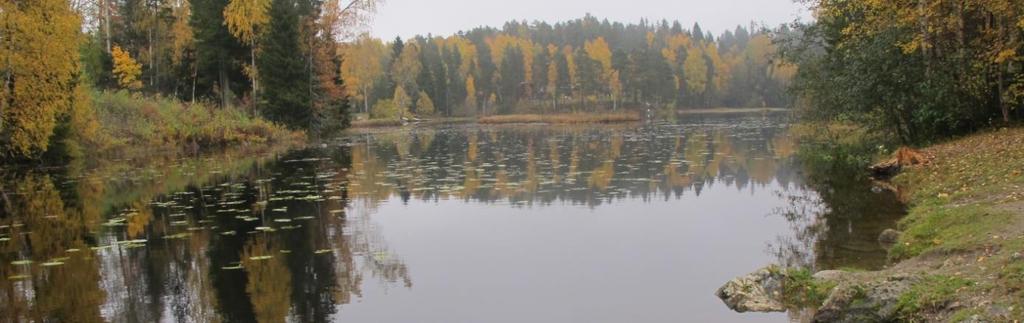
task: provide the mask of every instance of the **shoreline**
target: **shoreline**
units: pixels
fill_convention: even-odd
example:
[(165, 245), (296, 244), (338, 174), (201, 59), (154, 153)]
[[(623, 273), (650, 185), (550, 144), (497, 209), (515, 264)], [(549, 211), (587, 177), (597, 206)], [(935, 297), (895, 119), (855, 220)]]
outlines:
[(443, 124), (547, 124), (583, 124), (606, 123), (624, 123), (641, 121), (639, 114), (633, 113), (561, 113), (559, 114), (519, 114), (497, 115), (477, 117), (452, 117), (436, 118), (404, 123), (397, 120), (369, 120), (353, 121), (348, 129), (389, 128), (401, 128), (415, 126), (425, 126)]
[[(444, 117), (427, 119), (411, 122), (404, 122), (397, 120), (390, 120), (376, 119), (352, 121), (349, 129), (384, 128), (400, 128), (405, 127), (444, 124), (468, 124), (472, 123), (483, 124), (580, 124), (621, 123), (638, 122), (643, 120), (641, 114), (636, 112), (628, 110), (625, 112), (591, 113), (590, 112), (572, 113), (538, 114), (516, 114), (494, 115), (474, 117)], [(678, 109), (673, 112), (678, 116), (701, 115), (721, 115), (767, 113), (781, 113), (793, 111), (791, 109), (774, 107), (767, 108), (717, 108), (695, 109)]]
[[(879, 239), (887, 248), (892, 264), (878, 271), (826, 270), (814, 273), (801, 269), (766, 268), (727, 283), (718, 294), (729, 307), (738, 311), (802, 311), (816, 322), (892, 321), (938, 321), (1007, 322), (1024, 319), (1024, 181), (1024, 127), (988, 130), (923, 148), (919, 151), (928, 160), (920, 164), (906, 166), (886, 184), (907, 202), (908, 212), (895, 230), (886, 230)], [(764, 293), (759, 296), (746, 291), (759, 289)], [(770, 296), (771, 287), (781, 295)]]
[(681, 109), (677, 110), (677, 115), (705, 115), (709, 114), (713, 115), (720, 114), (740, 114), (763, 113), (774, 113), (789, 112), (793, 111), (792, 109), (777, 107), (766, 107), (764, 108), (718, 108), (696, 109)]

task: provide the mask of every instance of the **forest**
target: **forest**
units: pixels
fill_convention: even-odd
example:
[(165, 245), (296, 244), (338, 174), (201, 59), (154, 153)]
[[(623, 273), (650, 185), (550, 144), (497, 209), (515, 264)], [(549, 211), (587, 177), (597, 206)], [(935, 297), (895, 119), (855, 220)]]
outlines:
[[(555, 113), (613, 111), (625, 108), (648, 108), (783, 107), (791, 104), (785, 88), (795, 72), (795, 67), (773, 59), (772, 32), (762, 27), (737, 27), (716, 37), (696, 24), (687, 29), (679, 22), (641, 20), (638, 24), (614, 23), (588, 15), (582, 18), (554, 24), (540, 22), (512, 21), (499, 28), (480, 27), (445, 37), (428, 35), (405, 40), (399, 38), (387, 42), (365, 35), (342, 45), (344, 60), (341, 65), (342, 74), (355, 110), (372, 118), (404, 118), (408, 116), (470, 116), (517, 113)], [(783, 26), (774, 33), (789, 34), (788, 28)]]
[(347, 97), (340, 73), (341, 55), (337, 47), (350, 33), (361, 29), (369, 15), (376, 10), (377, 1), (259, 0), (41, 0), (40, 1), (0, 1), (0, 76), (0, 151), (7, 160), (38, 160), (50, 155), (61, 156), (117, 146), (141, 146), (155, 143), (170, 146), (208, 146), (296, 137), (296, 132), (341, 129), (347, 124)]
[[(24, 2), (6, 0), (0, 10), (5, 22), (0, 31), (3, 85), (0, 95), (2, 150), (9, 159), (30, 160), (116, 146), (159, 144), (205, 146), (292, 136), (287, 131), (330, 133), (345, 128), (351, 118), (394, 120), (521, 113), (593, 112), (643, 108), (780, 107), (790, 104), (785, 89), (796, 68), (772, 59), (775, 48), (769, 30), (752, 25), (724, 32), (717, 37), (695, 25), (687, 30), (678, 22), (613, 23), (590, 16), (559, 23), (511, 21), (501, 29), (482, 27), (444, 37), (430, 35), (384, 42), (361, 31), (379, 4), (375, 1), (261, 0), (45, 0)], [(185, 112), (193, 114), (189, 120), (178, 118)]]

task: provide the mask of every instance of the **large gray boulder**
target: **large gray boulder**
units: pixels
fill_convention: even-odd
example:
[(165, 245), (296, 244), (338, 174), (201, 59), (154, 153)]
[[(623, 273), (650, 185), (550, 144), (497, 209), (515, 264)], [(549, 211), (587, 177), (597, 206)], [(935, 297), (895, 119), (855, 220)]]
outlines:
[(717, 290), (716, 295), (731, 309), (738, 312), (783, 312), (787, 310), (782, 300), (784, 273), (778, 267), (770, 266), (744, 276), (733, 279)]

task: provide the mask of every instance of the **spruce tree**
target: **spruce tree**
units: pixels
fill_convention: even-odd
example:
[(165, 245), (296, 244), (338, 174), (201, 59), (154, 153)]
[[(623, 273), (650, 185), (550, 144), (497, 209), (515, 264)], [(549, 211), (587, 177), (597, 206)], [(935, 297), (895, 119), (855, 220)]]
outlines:
[(263, 43), (263, 50), (257, 62), (264, 86), (260, 107), (265, 116), (293, 128), (307, 128), (312, 120), (310, 105), (309, 83), (304, 71), (305, 65), (299, 43), (299, 19), (295, 0), (273, 0), (270, 11), (271, 21)]
[(217, 95), (221, 104), (225, 106), (231, 104), (236, 87), (246, 81), (246, 77), (242, 74), (238, 60), (246, 56), (249, 49), (238, 42), (230, 33), (225, 25), (223, 12), (228, 0), (193, 0), (190, 21), (194, 35), (197, 55), (197, 71), (199, 95)]

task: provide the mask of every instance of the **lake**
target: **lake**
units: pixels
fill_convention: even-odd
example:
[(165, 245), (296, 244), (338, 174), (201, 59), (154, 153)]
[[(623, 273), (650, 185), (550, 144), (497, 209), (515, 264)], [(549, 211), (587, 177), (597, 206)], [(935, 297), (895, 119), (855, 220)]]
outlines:
[(564, 322), (782, 322), (792, 319), (786, 314), (740, 314), (730, 311), (713, 294), (727, 280), (772, 263), (815, 269), (884, 267), (885, 251), (876, 243), (879, 232), (894, 225), (903, 208), (894, 196), (843, 174), (808, 175), (795, 156), (797, 147), (784, 115), (744, 116), (689, 116), (677, 122), (572, 126), (526, 125), (453, 125), (360, 131), (300, 148), (244, 147), (198, 156), (153, 156), (82, 162), (60, 169), (9, 169), (1, 172), (3, 197), (0, 220), (0, 315), (4, 321), (52, 320), (70, 322)]

